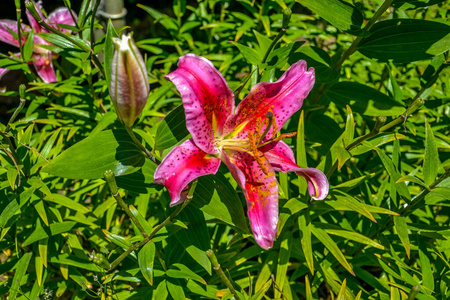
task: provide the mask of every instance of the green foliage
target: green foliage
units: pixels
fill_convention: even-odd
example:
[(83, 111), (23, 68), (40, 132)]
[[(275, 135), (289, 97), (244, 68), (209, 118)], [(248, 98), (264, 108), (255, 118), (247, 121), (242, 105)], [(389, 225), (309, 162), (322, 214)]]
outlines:
[[(145, 54), (151, 90), (146, 107), (133, 128), (138, 140), (151, 152), (152, 160), (139, 148), (117, 120), (108, 90), (114, 46), (110, 40), (124, 30), (94, 19), (96, 1), (83, 0), (77, 14), (76, 34), (64, 36), (49, 32), (23, 32), (26, 38), (19, 58), (1, 54), (0, 67), (24, 73), (28, 81), (26, 94), (8, 88), (0, 96), (21, 98), (24, 104), (0, 120), (0, 296), (10, 299), (94, 299), (238, 299), (348, 299), (450, 299), (450, 177), (449, 48), (448, 2), (439, 0), (353, 1), (340, 0), (212, 1), (173, 1), (162, 6), (126, 3), (136, 42)], [(310, 201), (304, 179), (292, 174), (279, 174), (280, 198), (277, 238), (272, 249), (265, 251), (255, 244), (247, 223), (245, 198), (225, 167), (219, 169), (218, 175), (201, 177), (188, 190), (189, 204), (171, 208), (169, 192), (152, 181), (157, 164), (174, 146), (189, 138), (179, 92), (163, 77), (175, 69), (180, 55), (194, 53), (210, 59), (231, 85), (238, 103), (258, 81), (276, 81), (287, 67), (301, 59), (316, 70), (316, 85), (304, 103), (302, 112), (294, 115), (281, 132), (298, 131), (297, 138), (285, 140), (295, 151), (298, 165), (319, 168), (330, 178), (330, 195), (323, 201)], [(58, 82), (43, 83), (32, 68), (33, 38), (38, 36), (52, 44), (43, 46), (53, 52)], [(293, 10), (289, 26), (282, 28), (285, 8)], [(106, 170), (114, 171), (114, 184), (102, 178)], [(90, 36), (94, 29), (103, 29), (103, 37)], [(118, 198), (130, 209), (122, 211)], [(105, 63), (99, 63), (98, 53), (103, 53)], [(212, 248), (216, 261), (206, 254)]]

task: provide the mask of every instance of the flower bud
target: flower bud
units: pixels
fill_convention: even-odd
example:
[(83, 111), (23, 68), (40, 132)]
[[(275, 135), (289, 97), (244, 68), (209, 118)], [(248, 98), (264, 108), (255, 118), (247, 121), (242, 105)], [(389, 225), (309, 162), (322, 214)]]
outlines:
[(139, 51), (131, 35), (123, 35), (121, 39), (113, 38), (115, 49), (111, 69), (110, 95), (120, 121), (126, 126), (131, 127), (142, 111), (146, 103), (149, 94), (150, 88), (148, 80), (147, 72), (144, 61)]

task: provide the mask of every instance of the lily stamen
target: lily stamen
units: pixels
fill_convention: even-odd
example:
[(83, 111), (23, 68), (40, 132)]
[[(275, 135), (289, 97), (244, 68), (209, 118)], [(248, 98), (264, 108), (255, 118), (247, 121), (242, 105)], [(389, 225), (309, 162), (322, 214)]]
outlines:
[(276, 131), (276, 121), (275, 121), (273, 112), (270, 109), (266, 114), (266, 126), (265, 130), (258, 140), (258, 143), (260, 143), (265, 137), (272, 126), (274, 128), (272, 132), (272, 136)]
[(268, 175), (270, 171), (265, 163), (265, 159), (264, 154), (260, 151), (258, 149), (257, 141), (255, 136), (253, 132), (249, 131), (248, 133), (251, 151), (253, 156), (258, 163), (264, 173), (264, 174)]
[(296, 136), (297, 132), (293, 132), (289, 133), (284, 133), (279, 136), (275, 138), (273, 138), (263, 143), (258, 145), (258, 148), (262, 147), (268, 144), (275, 142), (280, 141), (286, 138), (291, 138)]

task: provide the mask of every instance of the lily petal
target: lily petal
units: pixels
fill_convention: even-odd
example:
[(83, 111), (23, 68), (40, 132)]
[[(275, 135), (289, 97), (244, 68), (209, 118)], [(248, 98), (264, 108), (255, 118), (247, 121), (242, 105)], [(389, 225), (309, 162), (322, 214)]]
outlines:
[(1, 68), (0, 69), (0, 81), (5, 74), (6, 76), (6, 73), (10, 71), (9, 69)]
[[(274, 171), (270, 165), (269, 161), (262, 156), (259, 164), (250, 154), (234, 151), (230, 156), (230, 161), (238, 167), (245, 175), (246, 181), (244, 191), (247, 202), (248, 215), (255, 240), (259, 246), (265, 249), (269, 249), (273, 246), (273, 242), (276, 234), (278, 219), (278, 186)], [(262, 164), (267, 173), (264, 172), (260, 164)]]
[[(269, 110), (273, 112), (278, 130), (282, 128), (286, 121), (297, 111), (301, 108), (303, 101), (312, 89), (315, 79), (314, 68), (307, 69), (306, 61), (301, 60), (294, 64), (274, 83), (259, 83), (253, 86), (250, 92), (244, 100), (237, 106), (235, 115), (227, 122), (225, 131), (228, 133), (242, 126), (241, 134), (237, 136), (245, 138), (247, 134), (248, 130), (252, 130), (258, 122), (264, 121)], [(270, 138), (272, 134), (272, 127), (266, 136), (266, 140)]]
[(226, 81), (222, 75), (208, 59), (191, 54), (186, 54), (180, 58), (177, 70), (164, 77), (174, 83), (181, 95), (186, 116), (186, 125), (196, 145), (204, 151), (211, 154), (215, 154), (219, 151), (215, 148), (214, 137), (222, 135), (224, 125), (227, 118), (232, 112), (234, 108), (234, 96)]
[(329, 185), (328, 180), (325, 174), (317, 169), (313, 168), (301, 168), (295, 163), (295, 159), (293, 151), (287, 144), (282, 141), (271, 143), (261, 148), (261, 150), (269, 161), (275, 171), (288, 172), (296, 172), (297, 175), (306, 178), (309, 193), (314, 200), (321, 200), (325, 199), (329, 191)]
[[(3, 76), (7, 74), (10, 70), (5, 68), (0, 68), (0, 80), (1, 80)], [(11, 57), (15, 57), (14, 56), (18, 58), (20, 58), (20, 54), (22, 53), (14, 53), (13, 56), (9, 56)]]
[(40, 78), (45, 82), (56, 82), (57, 78), (53, 67), (52, 60), (52, 55), (50, 51), (45, 55), (35, 54), (32, 55), (32, 58), (37, 59), (33, 61), (33, 64)]
[[(62, 32), (66, 33), (67, 32), (71, 33), (72, 31), (71, 30), (67, 30), (59, 26), (58, 24), (61, 24), (74, 26), (76, 25), (68, 8), (64, 7), (62, 7), (55, 10), (48, 16), (47, 21), (54, 27)], [(72, 12), (76, 20), (76, 17), (77, 19), (76, 13)]]
[[(3, 19), (5, 20), (0, 20), (0, 41), (19, 47), (19, 43), (17, 39), (15, 39), (8, 29), (8, 28), (15, 33), (18, 33), (18, 30), (17, 21), (9, 20)], [(27, 25), (21, 24), (22, 31), (28, 31), (26, 26)], [(22, 41), (22, 45), (26, 42), (26, 38), (27, 37), (23, 36), (21, 37)]]
[(156, 183), (163, 184), (168, 190), (172, 199), (171, 206), (177, 205), (185, 200), (181, 195), (183, 191), (191, 181), (203, 175), (214, 174), (217, 172), (220, 165), (220, 158), (211, 157), (206, 153), (196, 146), (192, 139), (189, 139), (173, 149), (163, 160), (154, 172), (154, 182)]

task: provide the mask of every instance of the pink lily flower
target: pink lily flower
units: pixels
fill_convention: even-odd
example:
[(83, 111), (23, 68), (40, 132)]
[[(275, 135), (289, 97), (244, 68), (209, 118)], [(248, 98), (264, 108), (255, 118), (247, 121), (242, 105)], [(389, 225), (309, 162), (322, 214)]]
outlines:
[(278, 219), (278, 187), (275, 171), (288, 172), (293, 171), (307, 180), (309, 192), (313, 199), (322, 200), (328, 195), (329, 186), (326, 176), (320, 171), (314, 168), (301, 168), (296, 165), (293, 150), (280, 139), (291, 137), (296, 134), (282, 134), (276, 137), (278, 131), (292, 115), (301, 108), (304, 99), (313, 87), (315, 78), (314, 69), (307, 70), (306, 62), (302, 60), (292, 65), (277, 82), (256, 84), (234, 111), (234, 96), (225, 79), (208, 59), (190, 53), (180, 58), (177, 70), (165, 77), (174, 83), (181, 95), (186, 116), (186, 125), (193, 138), (173, 148), (157, 168), (154, 175), (154, 182), (162, 184), (167, 188), (172, 199), (171, 206), (184, 202), (183, 192), (191, 181), (200, 176), (217, 173), (221, 161), (226, 164), (234, 178), (243, 190), (247, 203), (247, 211), (254, 237), (258, 245), (265, 249), (271, 248), (276, 234)]
[[(50, 50), (40, 47), (40, 45), (51, 45), (50, 43), (35, 34), (33, 44), (34, 44), (33, 51), (31, 58), (34, 59), (32, 62), (38, 74), (44, 82), (53, 82), (57, 81), (56, 75), (53, 67), (52, 60), (53, 53)], [(42, 15), (42, 2), (38, 0), (37, 4), (33, 2), (37, 11), (45, 22), (56, 29), (70, 33), (70, 31), (60, 27), (58, 24), (62, 24), (74, 26), (75, 24), (69, 10), (65, 7), (58, 8), (54, 11), (46, 18)], [(17, 38), (16, 40), (9, 30), (17, 34), (18, 32), (18, 25), (16, 21), (10, 20), (0, 20), (0, 41), (19, 47), (19, 42)], [(35, 33), (45, 32), (49, 32), (48, 30), (41, 26), (33, 16), (32, 16), (27, 9), (26, 14), (31, 26), (31, 27), (21, 23), (21, 32), (28, 32), (34, 29)], [(9, 70), (0, 68), (0, 79)], [(26, 36), (21, 36), (22, 41), (22, 45), (24, 45), (26, 41)], [(20, 53), (15, 53), (16, 58), (20, 56)], [(26, 3), (31, 1), (27, 0)]]

